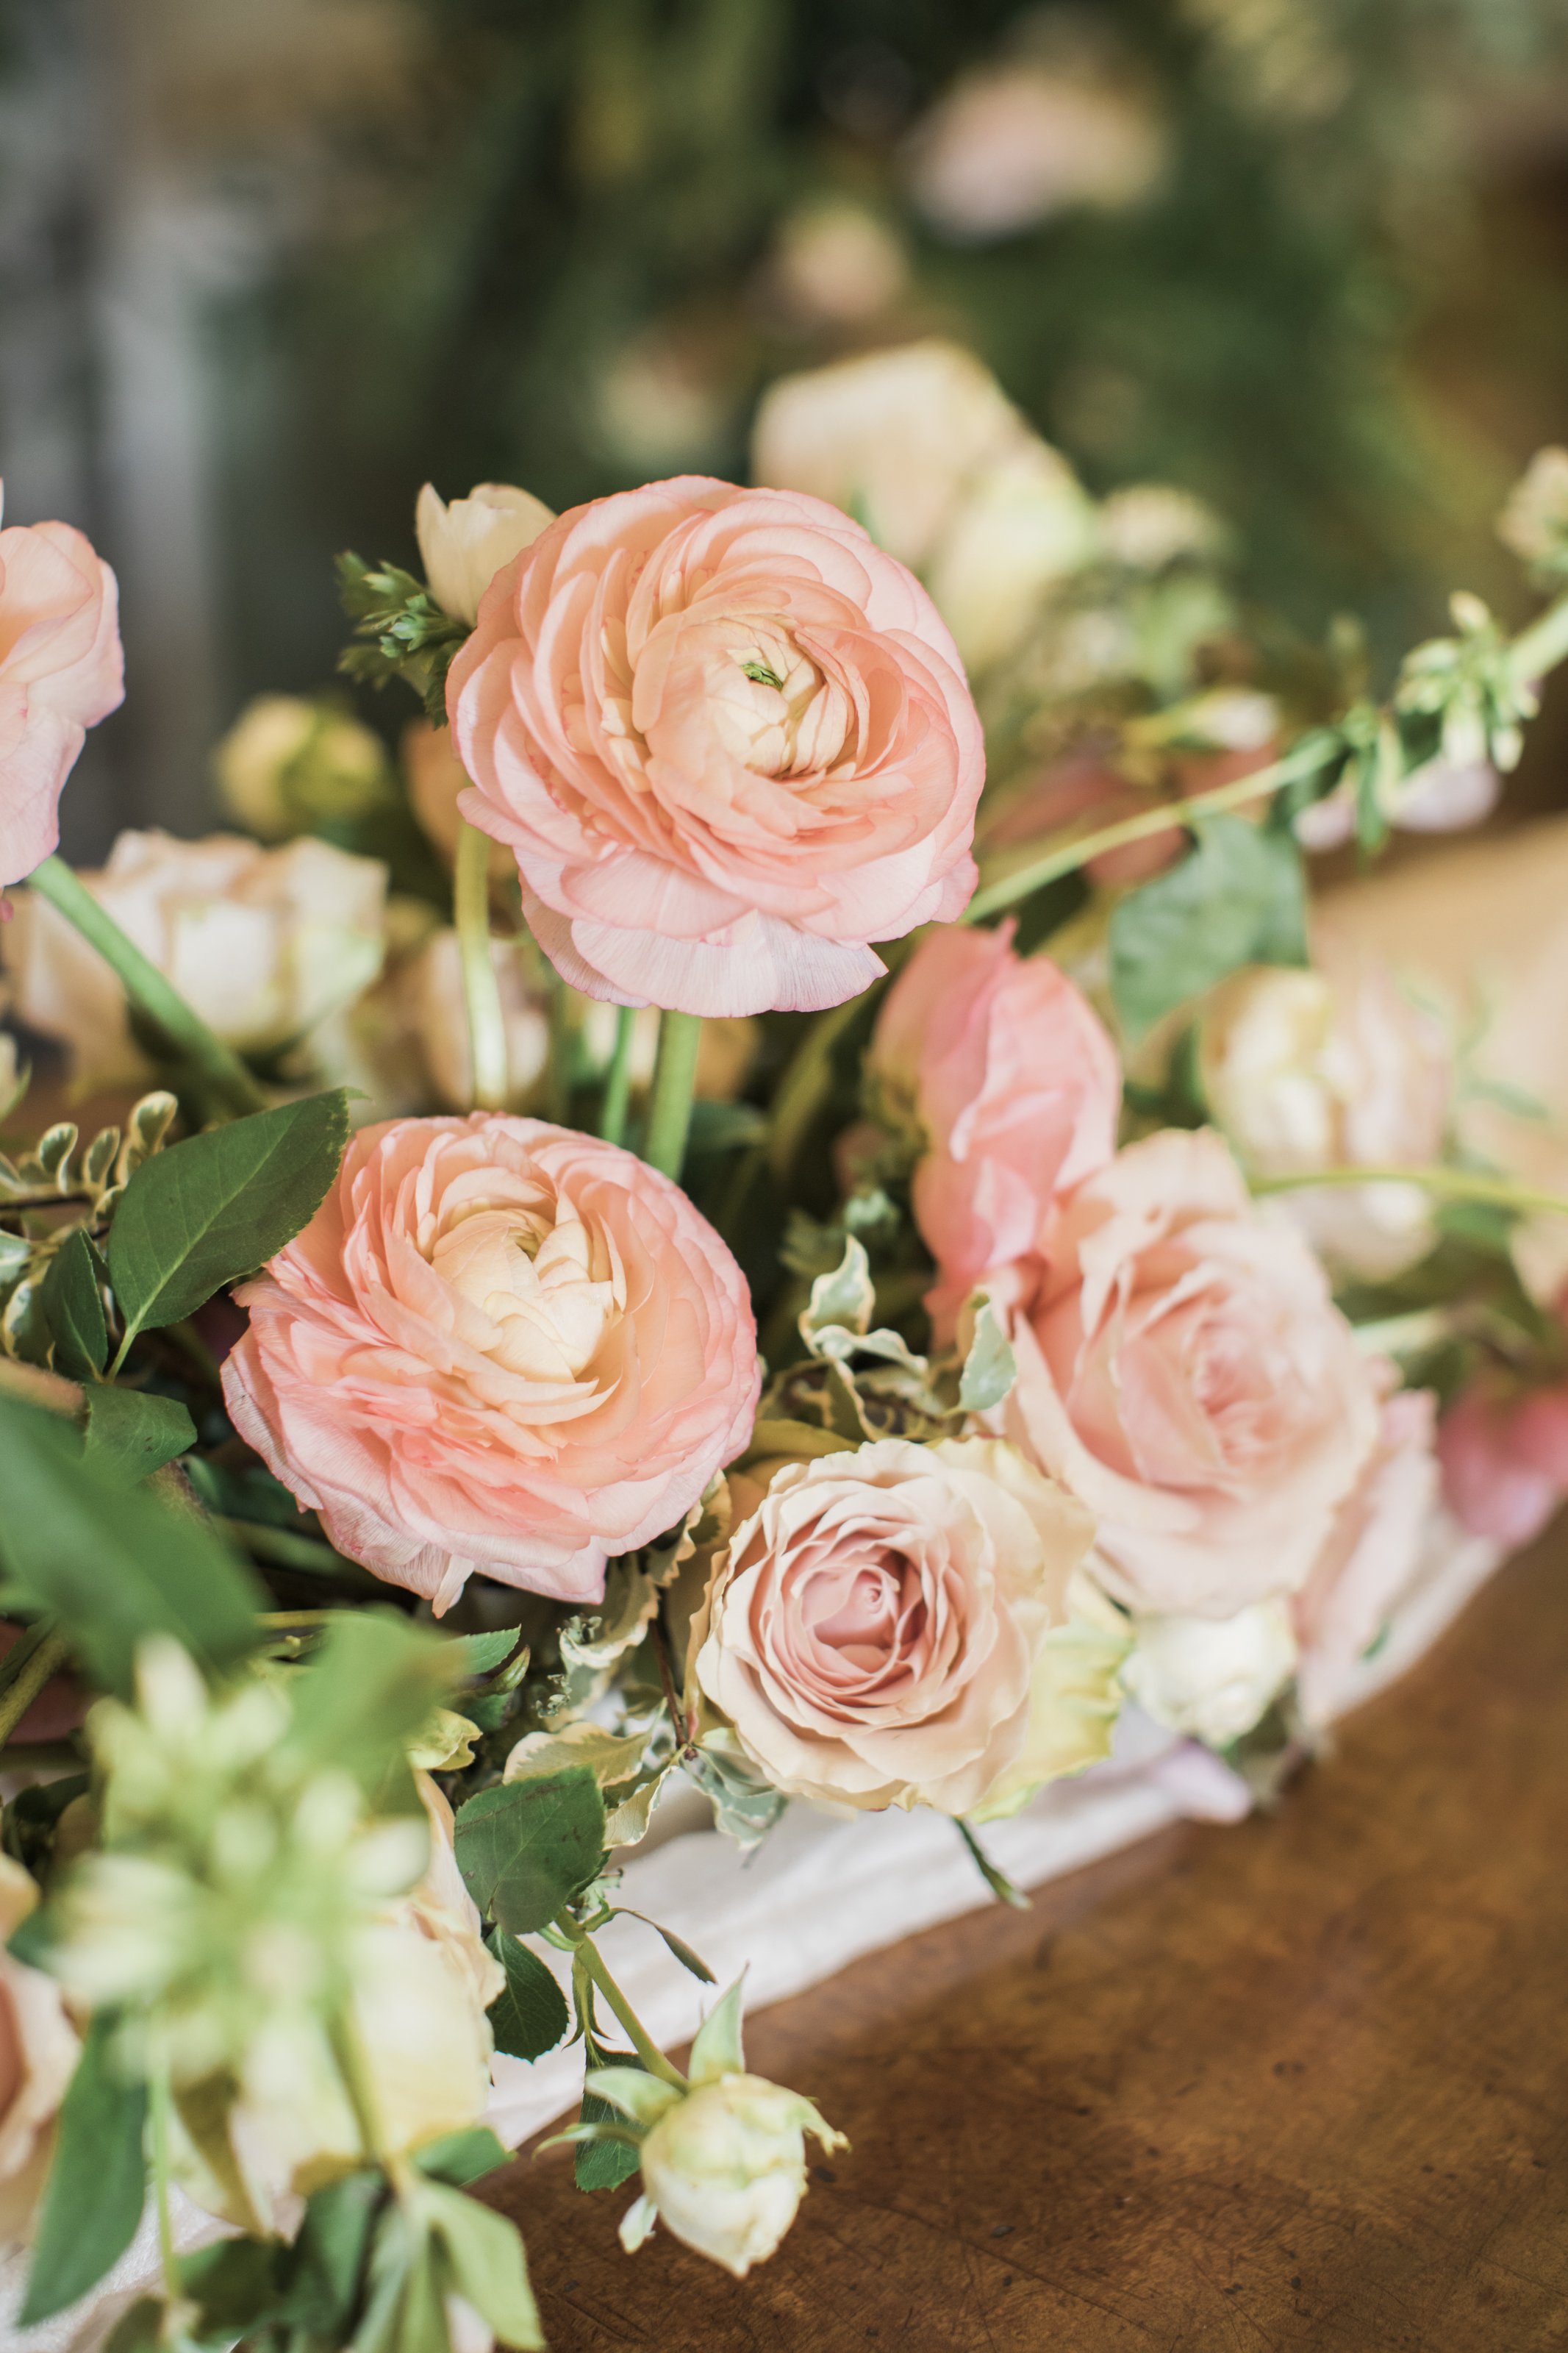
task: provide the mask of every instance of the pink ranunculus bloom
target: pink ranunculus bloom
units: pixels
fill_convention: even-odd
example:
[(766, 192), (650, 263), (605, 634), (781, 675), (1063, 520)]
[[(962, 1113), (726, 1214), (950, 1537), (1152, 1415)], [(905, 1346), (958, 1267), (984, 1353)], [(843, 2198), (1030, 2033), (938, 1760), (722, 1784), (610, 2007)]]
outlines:
[(1515, 1546), (1528, 1543), (1544, 1527), (1568, 1492), (1568, 1385), (1513, 1396), (1489, 1395), (1483, 1387), (1471, 1388), (1441, 1419), (1437, 1440), (1445, 1499), (1466, 1530)]
[(734, 1727), (743, 1747), (777, 1788), (870, 1810), (923, 1803), (957, 1815), (972, 1810), (1021, 1756), (1030, 1731), (1034, 1677), (1047, 1634), (1068, 1619), (1068, 1587), (1093, 1536), (1089, 1514), (1006, 1443), (976, 1438), (922, 1445), (894, 1439), (778, 1469), (720, 1558), (690, 1632), (695, 1683)]
[(597, 1599), (606, 1561), (677, 1525), (751, 1432), (759, 1383), (754, 1325), (744, 1281), (727, 1248), (677, 1187), (620, 1148), (528, 1118), (479, 1113), (386, 1122), (352, 1140), (337, 1181), (310, 1225), (238, 1295), (250, 1326), (224, 1366), (224, 1391), (235, 1426), (352, 1558), (447, 1608), (471, 1571), (562, 1599)]
[(0, 890), (29, 874), (58, 848), (59, 792), (82, 747), (87, 728), (107, 716), (123, 699), (123, 659), (118, 627), (116, 577), (79, 532), (61, 522), (0, 530)]
[(1231, 1155), (1213, 1132), (1163, 1131), (1127, 1148), (1074, 1191), (1056, 1219), (1047, 1268), (1032, 1293), (1024, 1288), (1009, 1316), (1019, 1376), (1003, 1408), (1009, 1434), (1096, 1514), (1101, 1572), (1115, 1596), (1137, 1609), (1226, 1619), (1252, 1602), (1303, 1585), (1376, 1441), (1379, 1406), (1372, 1379), (1310, 1248), (1286, 1220), (1257, 1211)]
[(868, 1060), (891, 1115), (910, 1117), (926, 1139), (911, 1187), (914, 1216), (940, 1271), (931, 1304), (945, 1325), (981, 1276), (1033, 1252), (1055, 1197), (1108, 1163), (1114, 1150), (1121, 1081), (1116, 1051), (1102, 1023), (1077, 987), (1045, 956), (1020, 957), (1013, 951), (1011, 921), (994, 931), (951, 929), (929, 934), (888, 994)]
[(1396, 1390), (1383, 1401), (1378, 1440), (1357, 1484), (1341, 1507), (1325, 1545), (1292, 1606), (1300, 1650), (1296, 1681), (1302, 1712), (1310, 1721), (1322, 1723), (1336, 1714), (1351, 1694), (1358, 1663), (1378, 1638), (1414, 1576), (1440, 1491), (1436, 1443), (1436, 1398), (1430, 1390)]
[(961, 913), (976, 881), (969, 843), (984, 767), (980, 727), (950, 633), (915, 577), (841, 512), (815, 497), (688, 476), (595, 501), (562, 515), (494, 579), (448, 678), (447, 706), (461, 758), (475, 784), (460, 803), (469, 819), (516, 851), (528, 923), (563, 978), (594, 997), (715, 1016), (826, 1008), (858, 994), (884, 969), (869, 944)]

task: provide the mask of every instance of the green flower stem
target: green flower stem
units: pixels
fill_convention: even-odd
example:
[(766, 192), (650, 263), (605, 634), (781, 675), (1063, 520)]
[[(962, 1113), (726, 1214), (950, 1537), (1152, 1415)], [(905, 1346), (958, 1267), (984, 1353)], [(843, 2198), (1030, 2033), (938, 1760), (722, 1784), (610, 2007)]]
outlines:
[(667, 1010), (661, 1016), (658, 1046), (643, 1157), (648, 1164), (678, 1182), (685, 1157), (701, 1030), (701, 1017)]
[(25, 1659), (12, 1669), (11, 1678), (0, 1696), (0, 1747), (4, 1746), (49, 1681), (65, 1663), (68, 1655), (67, 1642), (46, 1628), (38, 1627), (16, 1644), (6, 1664), (10, 1668), (18, 1651), (26, 1651)]
[(1551, 606), (1512, 642), (1508, 657), (1513, 679), (1521, 684), (1529, 684), (1542, 679), (1568, 655), (1568, 595)]
[(654, 2044), (590, 1938), (584, 1934), (575, 1948), (574, 1960), (601, 1995), (628, 2037), (647, 2071), (684, 2092), (688, 2087), (687, 2079)]
[(623, 1006), (618, 1008), (614, 1047), (605, 1082), (598, 1132), (603, 1139), (617, 1145), (624, 1143), (630, 1096), (632, 1058), (636, 1023), (636, 1008)]
[(161, 2264), (165, 2300), (174, 2301), (179, 2295), (179, 2268), (173, 2225), (170, 2197), (170, 2123), (172, 2097), (168, 2062), (165, 2056), (153, 2069), (148, 2080), (148, 2088), (153, 2180), (157, 2216)]
[(491, 955), (489, 913), (489, 837), (464, 819), (459, 822), (455, 864), (454, 911), (470, 1046), (472, 1098), (476, 1108), (493, 1110), (504, 1108), (508, 1092), (507, 1043), (499, 985)]
[(1275, 1177), (1252, 1178), (1251, 1189), (1256, 1195), (1289, 1192), (1306, 1187), (1339, 1187), (1394, 1183), (1414, 1186), (1445, 1198), (1528, 1212), (1543, 1212), (1568, 1216), (1568, 1198), (1519, 1185), (1509, 1179), (1451, 1166), (1344, 1166)]
[(29, 876), (29, 886), (58, 910), (103, 957), (118, 976), (132, 1007), (158, 1029), (176, 1056), (232, 1112), (240, 1115), (267, 1108), (268, 1097), (237, 1055), (214, 1034), (58, 856), (50, 856)]
[(1181, 800), (1159, 803), (1138, 814), (1045, 851), (983, 881), (959, 921), (971, 924), (1013, 906), (1048, 883), (1075, 871), (1106, 852), (1271, 796), (1296, 780), (1320, 773), (1324, 765), (1323, 737), (1319, 733), (1279, 761), (1224, 785)]
[(831, 1057), (837, 1041), (855, 1017), (862, 1000), (858, 997), (829, 1009), (814, 1020), (783, 1074), (773, 1103), (766, 1149), (768, 1163), (781, 1182), (790, 1173), (802, 1141), (826, 1096), (831, 1082)]
[(328, 1577), (367, 1593), (382, 1589), (384, 1581), (339, 1554), (322, 1540), (262, 1523), (214, 1515), (212, 1525), (259, 1561), (303, 1574)]

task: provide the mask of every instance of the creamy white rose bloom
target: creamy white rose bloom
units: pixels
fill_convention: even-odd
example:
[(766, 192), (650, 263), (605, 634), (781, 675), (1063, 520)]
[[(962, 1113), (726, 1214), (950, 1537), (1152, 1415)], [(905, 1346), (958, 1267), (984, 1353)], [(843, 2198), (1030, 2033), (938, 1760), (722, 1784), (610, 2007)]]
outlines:
[[(1325, 936), (1313, 970), (1253, 965), (1232, 976), (1205, 1000), (1197, 1029), (1200, 1074), (1209, 1109), (1250, 1173), (1271, 1179), (1346, 1166), (1426, 1166), (1442, 1155), (1454, 1082), (1452, 1053), (1442, 1024), (1410, 996), (1381, 961)], [(1390, 1276), (1424, 1255), (1436, 1237), (1429, 1198), (1415, 1186), (1383, 1183), (1359, 1187), (1303, 1187), (1279, 1198), (1332, 1266), (1373, 1281)]]
[(479, 602), (494, 574), (535, 540), (553, 517), (553, 512), (528, 491), (509, 484), (480, 483), (466, 497), (445, 502), (428, 482), (419, 491), (416, 511), (416, 529), (426, 583), (437, 603), (450, 615), (471, 623), (477, 619)]
[[(386, 871), (381, 861), (353, 856), (310, 838), (270, 850), (238, 837), (220, 834), (190, 843), (153, 830), (121, 834), (103, 870), (80, 876), (89, 892), (226, 1042), (246, 1052), (267, 1054), (305, 1041), (313, 1029), (370, 986), (382, 967)], [(142, 1080), (151, 1067), (132, 1036), (122, 990), (111, 970), (67, 920), (34, 893), (18, 892), (16, 918), (0, 937), (17, 1014), (26, 1023), (70, 1048), (77, 1084), (83, 1089)]]
[(1162, 170), (1166, 145), (1161, 125), (1142, 92), (1110, 78), (1086, 58), (1073, 67), (1027, 59), (979, 69), (959, 79), (917, 129), (910, 144), (910, 185), (916, 205), (934, 227), (956, 241), (976, 241), (1017, 232), (1070, 206), (1123, 209), (1146, 195)]
[(821, 496), (859, 518), (880, 545), (924, 575), (966, 661), (976, 668), (1010, 649), (1031, 619), (1043, 589), (1091, 557), (1098, 546), (1094, 507), (1064, 460), (1040, 440), (979, 360), (957, 345), (932, 339), (784, 378), (765, 394), (753, 430), (752, 471), (757, 481)]
[(37, 1904), (38, 1889), (31, 1875), (10, 1857), (0, 1855), (0, 2244), (14, 2244), (26, 2239), (52, 2154), (56, 2116), (78, 2061), (79, 2043), (52, 1978), (12, 1957), (4, 1944)]
[(389, 783), (388, 755), (379, 737), (347, 712), (330, 704), (290, 696), (267, 695), (253, 699), (216, 748), (212, 768), (222, 801), (231, 816), (264, 839), (279, 839), (305, 830), (324, 818), (359, 816), (385, 797)]
[(1223, 1747), (1253, 1728), (1290, 1679), (1299, 1651), (1288, 1600), (1278, 1597), (1250, 1605), (1226, 1620), (1182, 1615), (1149, 1615), (1135, 1620), (1133, 1649), (1121, 1670), (1123, 1686), (1147, 1715), (1168, 1729)]
[(628, 2252), (636, 2252), (661, 2219), (677, 2237), (739, 2278), (773, 2253), (790, 2227), (806, 2188), (805, 2135), (814, 2136), (826, 2154), (848, 2144), (804, 2096), (744, 2071), (741, 2035), (740, 1981), (722, 1996), (693, 2041), (687, 2087), (631, 2068), (615, 2067), (590, 2072), (585, 2087), (629, 2116), (639, 2133), (643, 2191), (623, 2219), (620, 2236)]

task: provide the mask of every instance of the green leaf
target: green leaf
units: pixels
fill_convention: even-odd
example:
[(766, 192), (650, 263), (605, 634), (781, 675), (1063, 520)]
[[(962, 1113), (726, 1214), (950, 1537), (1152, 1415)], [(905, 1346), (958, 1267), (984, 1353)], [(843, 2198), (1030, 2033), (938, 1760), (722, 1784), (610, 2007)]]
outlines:
[(128, 1338), (144, 1328), (166, 1325), (188, 1315), (225, 1285), (263, 1265), (304, 1227), (321, 1205), (337, 1172), (349, 1133), (348, 1096), (342, 1089), (239, 1119), (175, 1145), (143, 1163), (132, 1176), (117, 1208), (108, 1248), (109, 1271)]
[(228, 1665), (253, 1647), (262, 1590), (205, 1522), (142, 1487), (127, 1492), (117, 1475), (87, 1455), (69, 1423), (13, 1398), (0, 1397), (0, 1567), (32, 1607), (55, 1618), (76, 1655), (101, 1686), (130, 1695), (135, 1645), (153, 1631), (171, 1634), (209, 1669)]
[(87, 1392), (87, 1423), (84, 1456), (123, 1487), (136, 1485), (166, 1462), (178, 1457), (195, 1444), (197, 1433), (187, 1409), (177, 1400), (111, 1384), (99, 1384)]
[(989, 1297), (984, 1298), (974, 1318), (973, 1335), (961, 1377), (958, 1405), (966, 1412), (983, 1412), (1000, 1403), (1016, 1380), (1016, 1361), (1012, 1346), (996, 1317)]
[(246, 2335), (265, 2316), (272, 2314), (280, 2301), (279, 2251), (273, 2244), (247, 2239), (226, 2239), (183, 2255), (180, 2263), (180, 2290), (199, 2306), (201, 2337), (212, 2336), (226, 2342)]
[(480, 1912), (516, 1936), (543, 1929), (597, 1873), (604, 1852), (605, 1806), (594, 1773), (578, 1766), (545, 1779), (529, 1779), (480, 1791), (462, 1807), (457, 1816), (456, 1853), (465, 1881)]
[(710, 1799), (717, 1827), (744, 1848), (755, 1847), (783, 1815), (786, 1802), (781, 1792), (756, 1774), (723, 1727), (717, 1727), (706, 1734), (698, 1746), (680, 1751), (679, 1765)]
[(960, 1818), (955, 1818), (955, 1824), (979, 1872), (994, 1897), (1013, 1908), (1024, 1910), (1032, 1908), (1030, 1901), (990, 1859), (969, 1823)]
[(522, 2240), (514, 2223), (457, 2189), (428, 2182), (420, 2194), (420, 2206), (428, 2226), (442, 2246), (450, 2274), (450, 2284), (479, 2313), (501, 2345), (529, 2353), (545, 2344), (528, 2276)]
[(460, 1676), (467, 1681), (485, 1678), (510, 1659), (521, 1637), (517, 1627), (507, 1627), (495, 1631), (452, 1638), (454, 1649), (458, 1658)]
[(585, 2089), (641, 2126), (649, 2127), (686, 2095), (679, 2088), (637, 2065), (612, 2066), (594, 2068), (585, 2077)]
[[(616, 2189), (638, 2171), (640, 2161), (638, 2149), (623, 2138), (585, 2140), (577, 2147), (574, 2163), (574, 2176), (577, 2188), (584, 2192)], [(582, 2101), (580, 2122), (584, 2124), (609, 2124), (624, 2127), (625, 2118), (620, 2108), (585, 2090)]]
[(533, 2061), (557, 2046), (568, 2030), (571, 2013), (557, 1980), (540, 1957), (503, 1929), (495, 1929), (487, 1941), (506, 1973), (506, 1987), (489, 2009), (496, 2049), (521, 2059)]
[(846, 1237), (843, 1259), (836, 1269), (818, 1276), (812, 1284), (808, 1306), (799, 1320), (806, 1338), (825, 1327), (841, 1327), (861, 1336), (868, 1331), (875, 1308), (875, 1293), (865, 1247), (854, 1235)]
[(123, 2313), (103, 2343), (102, 2353), (153, 2353), (162, 2342), (164, 2307), (157, 2298), (148, 2296), (139, 2298)]
[(353, 2174), (316, 2190), (307, 2202), (303, 2223), (292, 2252), (295, 2258), (290, 2305), (319, 2336), (330, 2342), (346, 2341), (349, 2321), (356, 2309), (372, 2233), (385, 2191), (385, 2179), (379, 2171)]
[(109, 2065), (108, 2051), (118, 2021), (102, 2011), (92, 2020), (63, 2102), (19, 2326), (26, 2327), (73, 2304), (100, 2280), (132, 2242), (142, 2216), (147, 2187), (143, 2141), (147, 2102), (144, 2085), (124, 2084)]
[(293, 1684), (293, 1726), (289, 1741), (313, 1764), (334, 1766), (353, 1773), (372, 1797), (385, 1797), (388, 1774), (401, 1774), (405, 1743), (423, 1728), (460, 1672), (454, 1644), (385, 1608), (334, 1613), (329, 1620), (324, 1639)]
[(107, 1277), (100, 1259), (84, 1228), (74, 1229), (50, 1261), (40, 1287), (40, 1303), (51, 1335), (55, 1369), (77, 1380), (88, 1380), (101, 1374), (107, 1362), (109, 1335), (100, 1289)]
[(480, 2126), (453, 2132), (426, 2144), (414, 2152), (413, 2161), (418, 2170), (428, 2178), (461, 2189), (492, 2172), (511, 2160), (511, 2156), (489, 2127)]
[(690, 1946), (676, 1934), (647, 1915), (624, 1906), (616, 1906), (616, 1916), (634, 1917), (652, 1928), (660, 1937), (675, 1958), (691, 1974), (700, 1981), (711, 1985), (716, 1982), (712, 1972)]
[(687, 2071), (693, 2085), (712, 2081), (724, 2074), (744, 2072), (742, 2040), (743, 1974), (728, 1988), (704, 2021), (692, 2042)]
[(1218, 815), (1202, 823), (1196, 847), (1187, 858), (1118, 902), (1110, 923), (1110, 988), (1117, 1013), (1129, 1039), (1135, 1043), (1166, 1014), (1207, 991), (1237, 967), (1251, 964), (1306, 964), (1305, 893), (1300, 856), (1290, 835)]

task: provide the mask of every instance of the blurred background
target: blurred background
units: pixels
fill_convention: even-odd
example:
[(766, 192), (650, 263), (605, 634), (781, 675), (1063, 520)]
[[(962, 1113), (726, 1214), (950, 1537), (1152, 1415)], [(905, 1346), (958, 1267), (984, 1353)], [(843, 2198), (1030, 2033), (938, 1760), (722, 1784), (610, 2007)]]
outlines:
[[(253, 693), (327, 685), (344, 634), (331, 568), (340, 548), (413, 563), (412, 497), (427, 477), (449, 498), (485, 478), (522, 483), (554, 506), (688, 469), (742, 477), (758, 393), (778, 374), (931, 332), (969, 344), (1096, 493), (1152, 476), (1201, 495), (1233, 528), (1241, 592), (1318, 639), (1337, 608), (1363, 616), (1375, 661), (1442, 623), (1447, 588), (1471, 586), (1515, 618), (1529, 598), (1490, 527), (1504, 491), (1534, 446), (1568, 437), (1568, 6), (1563, 0), (1114, 0), (1022, 9), (1007, 0), (0, 0), (0, 448), (9, 522), (59, 516), (83, 526), (121, 575), (129, 691), (124, 710), (96, 733), (62, 806), (67, 856), (95, 862), (127, 824), (202, 832), (215, 822), (210, 747)], [(1556, 761), (1537, 751), (1525, 795), (1556, 799)], [(408, 711), (363, 696), (363, 713), (389, 734)]]

